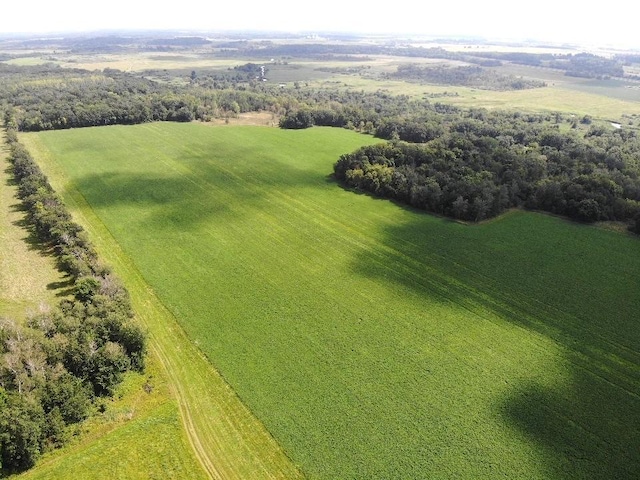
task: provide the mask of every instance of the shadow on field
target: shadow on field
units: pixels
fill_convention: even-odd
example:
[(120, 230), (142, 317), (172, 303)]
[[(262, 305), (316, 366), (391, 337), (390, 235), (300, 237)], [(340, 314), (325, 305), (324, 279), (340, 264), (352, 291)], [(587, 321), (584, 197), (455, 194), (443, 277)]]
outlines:
[(540, 457), (544, 459), (544, 469), (552, 479), (637, 479), (640, 471), (640, 402), (636, 392), (627, 391), (601, 377), (575, 369), (572, 384), (555, 390), (533, 384), (520, 386), (517, 392), (505, 399), (499, 409), (505, 420), (535, 441), (541, 451)]
[[(17, 187), (17, 183), (14, 177), (13, 170), (13, 168), (10, 163), (5, 169), (4, 172), (6, 175), (6, 185), (9, 186)], [(6, 149), (4, 148), (0, 150), (0, 152)]]
[[(29, 250), (34, 251), (44, 256), (54, 256), (51, 246), (39, 239), (31, 225), (26, 218), (23, 218), (12, 222), (12, 225), (23, 231), (25, 235), (22, 239), (28, 246)], [(13, 212), (19, 212), (26, 217), (27, 214), (25, 209), (20, 205), (13, 205), (11, 208)]]
[(541, 470), (551, 479), (636, 479), (640, 470), (640, 331), (638, 322), (640, 307), (640, 243), (636, 239), (601, 231), (542, 215), (517, 212), (499, 221), (485, 225), (468, 226), (418, 213), (411, 215), (409, 223), (385, 228), (379, 236), (384, 248), (365, 251), (354, 260), (353, 267), (357, 274), (382, 281), (398, 283), (410, 291), (454, 304), (469, 312), (474, 323), (487, 319), (486, 310), (536, 336), (542, 335), (554, 342), (565, 356), (569, 380), (552, 387), (536, 383), (536, 373), (523, 364), (518, 378), (508, 379), (508, 394), (495, 402), (496, 416), (507, 425), (524, 434), (539, 453)]
[(318, 176), (313, 173), (289, 167), (284, 167), (276, 161), (265, 159), (269, 166), (262, 166), (260, 172), (254, 175), (246, 169), (222, 169), (215, 165), (202, 162), (193, 165), (194, 171), (184, 174), (172, 172), (160, 175), (115, 172), (85, 175), (75, 181), (74, 185), (94, 208), (108, 208), (116, 206), (142, 206), (147, 209), (145, 218), (139, 221), (167, 223), (168, 227), (188, 228), (208, 221), (213, 217), (240, 218), (247, 206), (256, 207), (268, 206), (269, 201), (288, 194), (289, 190), (319, 184)]
[(48, 283), (46, 287), (49, 290), (56, 291), (56, 297), (69, 297), (74, 295), (75, 291), (74, 287), (74, 282), (72, 278), (61, 281)]

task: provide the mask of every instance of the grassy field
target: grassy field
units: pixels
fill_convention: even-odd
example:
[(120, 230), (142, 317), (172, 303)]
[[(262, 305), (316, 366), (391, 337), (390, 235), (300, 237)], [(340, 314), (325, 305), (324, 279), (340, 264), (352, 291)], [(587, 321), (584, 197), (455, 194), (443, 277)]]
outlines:
[[(53, 451), (43, 457), (34, 468), (14, 478), (22, 480), (37, 480), (54, 479), (58, 480), (99, 479), (145, 480), (166, 478), (203, 480), (208, 478), (194, 454), (182, 424), (177, 402), (172, 397), (165, 375), (161, 372), (157, 360), (153, 359), (144, 375), (130, 374), (119, 389), (115, 399), (105, 403), (106, 409), (104, 413), (91, 418), (82, 426), (82, 434), (60, 450)], [(146, 383), (153, 388), (148, 394), (143, 388)]]
[(407, 95), (420, 98), (445, 92), (458, 94), (454, 97), (448, 96), (431, 100), (435, 102), (447, 103), (467, 108), (482, 108), (525, 111), (530, 112), (559, 112), (571, 113), (579, 116), (588, 115), (598, 118), (616, 120), (625, 115), (636, 114), (640, 108), (640, 97), (637, 90), (627, 89), (623, 86), (603, 85), (602, 81), (596, 80), (587, 81), (563, 82), (542, 88), (508, 91), (491, 91), (458, 86), (446, 86), (412, 83), (399, 80), (378, 80), (356, 76), (341, 75), (314, 83), (320, 87), (331, 88), (355, 89), (374, 92), (381, 89), (397, 95)]
[[(640, 468), (640, 333), (636, 324), (640, 303), (640, 241), (636, 238), (533, 213), (515, 212), (483, 225), (465, 226), (342, 189), (327, 176), (339, 154), (374, 140), (343, 130), (284, 131), (263, 127), (215, 127), (193, 124), (152, 124), (132, 127), (110, 127), (29, 134), (22, 137), (36, 155), (129, 286), (137, 309), (144, 309), (149, 295), (156, 296), (302, 471), (310, 478), (590, 478), (635, 478)], [(216, 394), (202, 385), (219, 382), (198, 354), (185, 356), (190, 346), (167, 312), (160, 319), (142, 314), (159, 353), (176, 384), (184, 417), (196, 431), (218, 421)], [(221, 434), (217, 443), (232, 443), (232, 437)], [(228, 473), (244, 466), (227, 462)]]

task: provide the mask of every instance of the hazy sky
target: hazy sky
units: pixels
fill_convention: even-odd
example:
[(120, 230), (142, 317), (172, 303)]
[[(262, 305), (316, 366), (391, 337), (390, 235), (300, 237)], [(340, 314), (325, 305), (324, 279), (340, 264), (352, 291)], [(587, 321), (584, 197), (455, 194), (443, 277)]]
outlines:
[(11, 0), (3, 3), (0, 15), (0, 32), (38, 32), (89, 31), (99, 29), (183, 29), (220, 30), (251, 29), (287, 31), (341, 31), (395, 33), (412, 33), (428, 35), (473, 35), (502, 39), (534, 39), (598, 45), (614, 45), (640, 47), (637, 20), (640, 6), (636, 0), (593, 2), (570, 0), (532, 0), (528, 2), (497, 0), (439, 0), (434, 3), (423, 0), (354, 0), (324, 0), (311, 2), (288, 0), (235, 0), (215, 1), (110, 0), (95, 2), (84, 0)]

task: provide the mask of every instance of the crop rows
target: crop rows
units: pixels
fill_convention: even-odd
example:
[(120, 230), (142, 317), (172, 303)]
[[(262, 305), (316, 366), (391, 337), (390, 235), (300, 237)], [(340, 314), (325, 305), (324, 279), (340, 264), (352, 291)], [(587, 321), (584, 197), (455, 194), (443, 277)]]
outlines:
[(79, 192), (181, 326), (305, 474), (312, 478), (629, 478), (640, 468), (638, 428), (640, 340), (635, 321), (640, 305), (638, 239), (537, 214), (513, 212), (496, 221), (472, 227), (425, 215), (383, 200), (343, 190), (328, 177), (338, 156), (374, 140), (348, 131), (316, 128), (300, 132), (256, 127), (210, 127), (199, 125), (152, 124), (29, 134), (30, 141), (51, 154), (68, 179), (66, 189)]

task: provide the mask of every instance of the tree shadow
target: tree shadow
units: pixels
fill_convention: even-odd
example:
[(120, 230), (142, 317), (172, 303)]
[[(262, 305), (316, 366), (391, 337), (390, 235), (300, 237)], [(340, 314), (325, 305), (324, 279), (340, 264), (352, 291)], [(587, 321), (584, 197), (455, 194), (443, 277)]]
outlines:
[[(139, 223), (162, 223), (169, 229), (189, 229), (207, 222), (216, 217), (224, 217), (226, 221), (239, 220), (247, 207), (268, 208), (269, 199), (288, 194), (290, 190), (318, 184), (318, 177), (311, 172), (291, 167), (284, 167), (276, 161), (268, 159), (273, 176), (262, 174), (253, 177), (245, 171), (222, 170), (212, 163), (198, 162), (198, 171), (191, 175), (166, 172), (159, 174), (116, 172), (83, 175), (74, 181), (74, 188), (79, 191), (91, 206), (97, 210), (130, 206), (139, 211), (144, 211), (145, 215), (138, 218)], [(242, 204), (241, 210), (235, 207)]]
[(551, 341), (563, 353), (569, 376), (553, 386), (536, 382), (536, 375), (515, 379), (506, 397), (496, 399), (495, 414), (506, 425), (524, 434), (541, 454), (543, 469), (550, 478), (571, 479), (636, 479), (640, 470), (640, 331), (637, 320), (640, 309), (640, 244), (636, 239), (538, 214), (517, 212), (491, 224), (470, 226), (416, 212), (408, 207), (400, 207), (408, 223), (384, 228), (379, 237), (381, 247), (366, 250), (354, 259), (353, 268), (357, 274), (399, 284), (416, 293), (444, 303), (453, 303), (481, 319), (490, 312), (498, 318)]
[(13, 168), (10, 164), (5, 168), (4, 172), (6, 175), (6, 180), (5, 184), (8, 186), (14, 186), (14, 187), (18, 185), (17, 181), (15, 179), (13, 172)]
[(22, 239), (27, 245), (28, 250), (36, 252), (43, 256), (50, 257), (54, 257), (55, 253), (52, 246), (47, 242), (40, 239), (35, 230), (26, 217), (26, 211), (23, 206), (18, 206), (14, 211), (24, 212), (24, 216), (22, 219), (11, 222), (13, 226), (23, 231), (25, 235)]
[(532, 383), (522, 385), (497, 408), (499, 412), (507, 422), (528, 435), (544, 453), (540, 456), (547, 460), (543, 466), (551, 478), (566, 479), (637, 479), (640, 471), (640, 405), (637, 394), (611, 384), (590, 372), (576, 370), (573, 374), (573, 383), (554, 389)]
[[(24, 234), (21, 239), (27, 245), (27, 250), (43, 257), (57, 258), (54, 249), (50, 243), (42, 240), (35, 231), (35, 229), (28, 219), (28, 212), (23, 202), (18, 197), (13, 197), (14, 203), (8, 204), (8, 209), (11, 213), (18, 214), (20, 218), (11, 222), (11, 225)], [(70, 279), (65, 281), (48, 283), (47, 289), (53, 291), (60, 290), (55, 293), (57, 297), (68, 297), (73, 290), (69, 288), (74, 281)], [(7, 175), (5, 184), (10, 187), (15, 187), (18, 185), (14, 178), (12, 168), (8, 167), (4, 170)], [(61, 274), (62, 270), (56, 267)]]
[(56, 282), (51, 282), (45, 287), (49, 290), (56, 291), (56, 297), (63, 298), (73, 296), (75, 292), (73, 286), (74, 286), (74, 282), (73, 278), (69, 277), (65, 280)]

